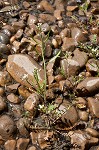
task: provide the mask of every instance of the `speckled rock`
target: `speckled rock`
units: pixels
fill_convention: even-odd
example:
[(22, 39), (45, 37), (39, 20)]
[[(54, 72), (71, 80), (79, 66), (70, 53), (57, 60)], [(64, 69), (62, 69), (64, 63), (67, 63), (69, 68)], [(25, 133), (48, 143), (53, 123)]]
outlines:
[(5, 150), (15, 150), (16, 148), (16, 140), (12, 139), (13, 140), (7, 140), (4, 145)]
[[(14, 54), (16, 55), (11, 55), (8, 57), (8, 61), (6, 66), (7, 68), (7, 70), (16, 81), (28, 87), (31, 87), (30, 83), (31, 84), (33, 84), (33, 87), (37, 88), (36, 83), (36, 82), (33, 75), (34, 69), (37, 69), (38, 73), (39, 82), (41, 85), (44, 79), (44, 71), (41, 66), (38, 65), (30, 56), (23, 54)], [(26, 81), (27, 79), (28, 81), (28, 82)]]
[(17, 141), (17, 150), (26, 150), (29, 142), (29, 139), (23, 138), (19, 138)]
[(87, 97), (88, 102), (88, 106), (90, 111), (92, 115), (98, 118), (99, 118), (99, 100), (96, 98), (89, 97), (88, 99)]
[(68, 28), (64, 28), (66, 29), (63, 29), (60, 33), (61, 38), (64, 39), (66, 37), (70, 37), (70, 30)]
[(79, 95), (85, 95), (83, 96), (88, 95), (92, 95), (99, 91), (99, 77), (88, 77), (86, 78), (81, 82), (77, 85), (76, 89)]
[(27, 23), (29, 26), (30, 28), (34, 23), (35, 25), (38, 21), (37, 17), (33, 15), (29, 14), (29, 16), (27, 22)]
[(13, 120), (8, 116), (7, 115), (3, 115), (1, 116), (0, 117), (0, 135), (5, 139), (7, 139), (12, 136), (15, 129), (15, 125)]

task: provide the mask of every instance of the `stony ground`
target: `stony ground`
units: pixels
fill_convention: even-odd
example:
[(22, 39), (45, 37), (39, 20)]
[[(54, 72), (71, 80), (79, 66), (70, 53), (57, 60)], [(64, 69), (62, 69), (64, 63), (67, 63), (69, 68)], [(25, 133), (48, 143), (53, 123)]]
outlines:
[(29, 0), (24, 0), (20, 1), (16, 0), (0, 0), (0, 150), (99, 150), (99, 1), (97, 0)]

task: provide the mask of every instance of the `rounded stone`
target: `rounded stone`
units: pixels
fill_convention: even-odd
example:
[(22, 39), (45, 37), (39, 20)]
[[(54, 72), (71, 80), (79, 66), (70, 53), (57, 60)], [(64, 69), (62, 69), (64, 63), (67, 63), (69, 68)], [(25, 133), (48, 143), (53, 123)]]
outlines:
[(4, 44), (8, 44), (9, 42), (9, 37), (3, 33), (0, 33), (0, 42)]
[(79, 118), (84, 121), (88, 121), (89, 114), (85, 111), (83, 111), (79, 110), (78, 115), (79, 113)]
[(6, 108), (6, 104), (1, 96), (0, 97), (0, 111), (4, 110)]
[(1, 32), (8, 36), (9, 37), (11, 37), (11, 32), (7, 29), (6, 28), (1, 31)]
[(0, 118), (0, 135), (4, 138), (6, 139), (10, 137), (10, 135), (11, 137), (15, 129), (15, 125), (13, 120), (7, 115), (2, 115)]
[(86, 128), (86, 130), (85, 131), (89, 134), (94, 137), (99, 137), (99, 132), (94, 129), (90, 128)]

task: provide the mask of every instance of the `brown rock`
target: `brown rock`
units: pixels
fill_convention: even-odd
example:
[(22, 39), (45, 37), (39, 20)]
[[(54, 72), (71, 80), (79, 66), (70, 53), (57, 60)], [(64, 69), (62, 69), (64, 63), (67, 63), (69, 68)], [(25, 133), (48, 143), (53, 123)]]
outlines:
[(78, 6), (67, 6), (67, 11), (71, 11), (70, 12), (72, 11), (77, 10)]
[(16, 40), (17, 39), (20, 39), (21, 38), (23, 33), (23, 29), (19, 29), (15, 35)]
[(30, 28), (34, 23), (35, 25), (38, 21), (37, 17), (33, 15), (29, 14), (29, 16), (27, 22), (27, 23), (29, 26)]
[(7, 85), (12, 79), (9, 73), (6, 71), (2, 72), (4, 71), (0, 71), (0, 85), (3, 86)]
[(75, 41), (76, 43), (81, 42), (86, 42), (88, 38), (87, 35), (88, 37), (88, 35), (84, 33), (78, 28), (72, 28), (71, 31), (72, 37)]
[(37, 148), (33, 146), (32, 146), (27, 149), (28, 150), (37, 150)]
[(43, 12), (43, 10), (48, 12), (53, 13), (54, 9), (52, 5), (46, 0), (42, 0), (37, 6), (37, 9), (42, 10)]
[(1, 96), (0, 97), (0, 112), (6, 108), (6, 104)]
[(64, 4), (65, 6), (65, 1), (59, 0), (55, 0), (54, 5), (55, 6), (57, 10), (65, 11)]
[(8, 85), (6, 88), (7, 93), (8, 92), (11, 92), (16, 93), (17, 90), (20, 84), (19, 83), (15, 83), (15, 84)]
[(0, 118), (0, 135), (5, 139), (6, 139), (13, 135), (13, 133), (15, 129), (15, 125), (13, 121), (10, 117), (6, 115), (2, 115)]
[(60, 33), (61, 38), (64, 39), (66, 37), (70, 37), (70, 30), (68, 28), (64, 28), (66, 29), (63, 29)]
[(94, 73), (92, 72), (98, 73), (99, 71), (99, 60), (95, 60), (94, 58), (90, 59), (89, 59), (86, 65), (86, 70), (89, 72)]
[[(8, 61), (6, 66), (8, 71), (15, 80), (20, 83), (28, 87), (32, 87), (30, 84), (33, 84), (33, 88), (34, 87), (37, 88), (36, 82), (34, 77), (33, 75), (34, 69), (37, 69), (38, 73), (39, 82), (41, 85), (44, 79), (44, 71), (33, 59), (33, 58), (27, 55), (23, 54), (14, 54), (16, 55), (11, 55), (8, 57)], [(26, 81), (27, 79), (28, 81), (28, 82)]]
[(56, 21), (56, 18), (53, 16), (49, 14), (45, 14), (41, 13), (40, 15), (39, 13), (39, 17), (45, 22), (52, 22), (52, 23)]
[(85, 132), (81, 131), (82, 130), (78, 130), (74, 132), (72, 131), (70, 131), (69, 134), (71, 138), (71, 145), (72, 143), (74, 148), (78, 147), (82, 150), (83, 150), (87, 149), (85, 148), (92, 145), (97, 145), (99, 141), (98, 138), (92, 137)]
[(4, 145), (5, 149), (6, 150), (15, 150), (16, 148), (16, 140), (7, 140)]
[(88, 112), (79, 110), (78, 115), (79, 113), (79, 118), (83, 121), (88, 121), (89, 116)]
[(60, 10), (55, 10), (54, 13), (54, 17), (58, 20), (62, 20), (62, 16), (61, 15), (62, 11)]
[(17, 97), (19, 96), (17, 96), (13, 93), (12, 93), (8, 95), (7, 98), (9, 102), (17, 104), (20, 103), (20, 99)]
[(21, 104), (17, 105), (19, 104), (14, 105), (16, 104), (11, 104), (11, 109), (13, 114), (15, 118), (20, 118), (21, 117), (23, 112), (22, 111), (23, 107), (21, 106), (19, 105)]
[(77, 85), (76, 89), (79, 95), (85, 95), (83, 96), (88, 95), (92, 95), (96, 93), (98, 90), (99, 92), (99, 77), (90, 77), (86, 78), (81, 82)]
[(75, 48), (76, 44), (74, 39), (72, 38), (65, 37), (63, 40), (62, 51), (73, 51)]
[(71, 106), (71, 103), (66, 100), (64, 100), (62, 104), (60, 104), (60, 100), (58, 100), (57, 99), (56, 104), (59, 104), (59, 108), (58, 109), (62, 115), (61, 114), (61, 118), (63, 122), (64, 123), (65, 123), (67, 127), (72, 125), (76, 123), (78, 119), (78, 117), (77, 112), (74, 106)]
[(83, 67), (86, 63), (88, 59), (87, 53), (83, 52), (81, 52), (78, 48), (74, 50), (76, 51), (73, 52), (74, 55), (73, 60), (77, 61), (78, 62), (80, 67)]
[(98, 27), (94, 27), (89, 31), (93, 34), (95, 34), (99, 35), (99, 28)]
[(4, 90), (1, 86), (0, 88), (0, 96), (3, 96), (4, 92)]
[(65, 26), (65, 24), (63, 20), (59, 20), (58, 23), (58, 27), (60, 28), (64, 28)]
[(94, 129), (90, 128), (86, 128), (85, 131), (89, 134), (94, 137), (99, 137), (99, 132)]
[[(28, 137), (29, 135), (29, 133), (25, 126), (25, 122), (26, 122), (25, 118), (20, 118), (17, 122), (17, 127), (19, 131), (20, 135), (25, 136), (23, 137)], [(28, 120), (27, 121), (28, 123)]]
[(99, 117), (99, 100), (96, 98), (89, 97), (88, 99), (87, 97), (89, 109), (93, 116), (97, 117), (98, 119)]
[(28, 91), (26, 87), (22, 85), (22, 87), (21, 85), (18, 89), (19, 94), (26, 99), (27, 98), (29, 97), (31, 93)]
[(35, 93), (34, 93), (29, 96), (24, 104), (25, 111), (26, 110), (27, 110), (33, 114), (35, 114), (36, 108), (37, 110), (37, 106), (39, 103), (39, 96)]
[(41, 30), (46, 33), (46, 32), (50, 31), (51, 28), (50, 27), (48, 24), (49, 23), (45, 23), (41, 25)]
[(17, 150), (26, 150), (29, 142), (29, 139), (23, 138), (19, 138), (17, 141)]
[(23, 5), (25, 9), (26, 9), (30, 7), (30, 5), (27, 1), (23, 1)]
[(23, 21), (20, 21), (16, 22), (12, 22), (13, 29), (14, 28), (17, 32), (19, 29), (23, 29), (25, 26), (25, 25)]
[(61, 67), (64, 72), (64, 75), (67, 76), (72, 76), (77, 74), (79, 69), (80, 69), (79, 63), (75, 60), (71, 59), (64, 59), (60, 61), (60, 63)]

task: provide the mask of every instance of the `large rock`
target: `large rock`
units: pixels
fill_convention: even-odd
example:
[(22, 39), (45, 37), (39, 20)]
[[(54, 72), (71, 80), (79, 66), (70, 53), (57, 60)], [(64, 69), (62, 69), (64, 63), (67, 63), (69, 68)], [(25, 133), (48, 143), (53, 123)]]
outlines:
[(93, 95), (99, 91), (99, 77), (88, 77), (90, 78), (85, 78), (83, 81), (78, 84), (76, 89), (78, 93), (78, 95), (86, 96), (87, 95)]
[[(44, 80), (44, 71), (41, 66), (40, 66), (36, 63), (34, 59), (29, 56), (25, 54), (14, 54), (16, 55), (11, 55), (8, 57), (8, 61), (6, 66), (7, 68), (7, 70), (15, 80), (23, 85), (27, 86), (28, 87), (32, 87), (31, 84), (32, 84), (34, 88), (37, 88), (36, 82), (34, 76), (33, 71), (34, 73), (35, 68), (36, 69), (38, 73), (39, 83), (42, 84)], [(28, 83), (27, 81), (28, 79)]]

